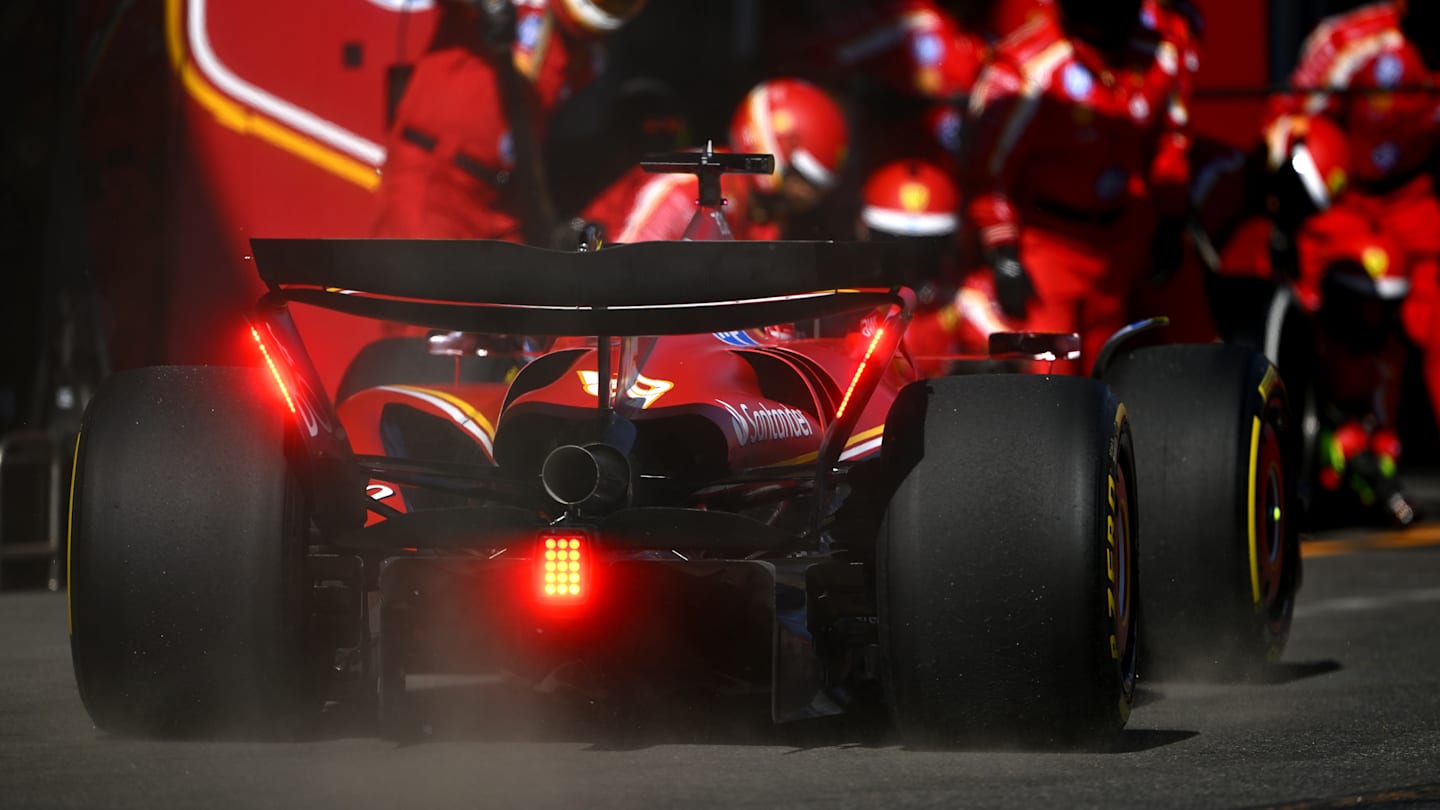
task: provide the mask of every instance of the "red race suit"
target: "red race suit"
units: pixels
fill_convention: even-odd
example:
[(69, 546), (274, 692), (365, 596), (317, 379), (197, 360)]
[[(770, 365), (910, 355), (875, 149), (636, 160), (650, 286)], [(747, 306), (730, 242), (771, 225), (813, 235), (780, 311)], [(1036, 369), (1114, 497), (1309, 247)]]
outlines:
[[(374, 236), (409, 238), (479, 238), (521, 241), (521, 207), (517, 198), (528, 191), (516, 188), (513, 181), (515, 154), (511, 130), (501, 98), (497, 71), (481, 33), (481, 24), (475, 12), (461, 4), (440, 4), (440, 18), (429, 50), (417, 60), (386, 142), (387, 155), (379, 191), (379, 210)], [(516, 2), (516, 38), (511, 50), (514, 64), (531, 92), (532, 127), (538, 138), (557, 104), (593, 76), (597, 45), (564, 36), (546, 0)]]
[(1188, 113), (1181, 97), (1182, 56), (1175, 44), (1138, 25), (1128, 48), (1107, 57), (1088, 44), (1068, 37), (1053, 18), (1041, 18), (1004, 41), (978, 83), (971, 107), (973, 140), (966, 162), (968, 213), (984, 249), (1015, 245), (1036, 290), (1020, 329), (1082, 334), (1082, 363), (1088, 365), (1109, 336), (1126, 323), (1132, 291), (1149, 276), (1149, 248), (1156, 214), (1177, 216), (1184, 211), (1188, 178)]
[(1436, 95), (1428, 91), (1434, 83), (1416, 47), (1404, 37), (1398, 5), (1382, 1), (1322, 21), (1305, 43), (1299, 64), (1291, 78), (1292, 92), (1277, 99), (1272, 106), (1278, 122), (1285, 113), (1325, 114), (1335, 120), (1348, 136), (1351, 165), (1349, 189), (1326, 215), (1324, 226), (1335, 231), (1335, 242), (1358, 230), (1389, 234), (1405, 251), (1414, 285), (1401, 313), (1407, 333), (1424, 350), (1424, 376), (1433, 402), (1440, 402), (1440, 329), (1435, 328), (1440, 300), (1440, 210), (1428, 165), (1435, 150), (1440, 111)]
[(1194, 78), (1199, 69), (1201, 36), (1199, 12), (1189, 3), (1184, 0), (1144, 0), (1141, 11), (1141, 22), (1143, 26), (1156, 32), (1166, 41), (1174, 44), (1181, 58), (1181, 68), (1180, 75), (1183, 98), (1188, 105), (1193, 98)]

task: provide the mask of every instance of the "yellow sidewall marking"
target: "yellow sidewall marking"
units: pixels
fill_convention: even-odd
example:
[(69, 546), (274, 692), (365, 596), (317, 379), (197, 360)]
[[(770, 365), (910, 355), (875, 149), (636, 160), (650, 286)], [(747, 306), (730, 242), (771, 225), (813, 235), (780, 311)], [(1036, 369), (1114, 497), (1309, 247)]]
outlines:
[(1268, 402), (1272, 390), (1279, 379), (1277, 369), (1272, 365), (1267, 368), (1265, 375), (1258, 387), (1262, 400)]
[(1253, 417), (1249, 456), (1247, 529), (1249, 545), (1249, 558), (1253, 600), (1255, 605), (1259, 605), (1261, 600), (1258, 562), (1256, 501), (1258, 453), (1258, 447), (1261, 425), (1260, 417)]
[[(1119, 441), (1122, 427), (1128, 416), (1124, 403), (1117, 403), (1111, 449), (1112, 462), (1119, 472)], [(1120, 521), (1119, 505), (1113, 500), (1115, 481), (1114, 474), (1109, 474), (1110, 509), (1107, 515), (1109, 535), (1107, 539), (1113, 548), (1114, 543), (1113, 528), (1116, 522)], [(1123, 689), (1118, 704), (1118, 712), (1122, 722), (1128, 722), (1132, 709), (1133, 692), (1128, 701)], [(1110, 638), (1112, 660), (1119, 660), (1117, 635), (1112, 634)], [(1107, 593), (1107, 601), (1113, 604), (1115, 600), (1115, 576), (1110, 577), (1110, 588)], [(1127, 554), (1132, 547), (1128, 545), (1130, 541), (1130, 527), (1128, 523), (1128, 507), (1125, 526), (1126, 532)], [(1127, 568), (1134, 563), (1126, 557)], [(1118, 632), (1118, 616), (1111, 615), (1117, 619), (1115, 627)], [(1127, 479), (1127, 497), (1129, 483)]]
[(77, 432), (72, 460), (72, 473), (69, 491), (66, 533), (66, 590), (67, 612), (67, 632), (73, 636), (73, 617), (71, 572), (73, 559), (72, 548), (73, 529), (75, 522), (75, 484), (79, 473), (78, 460), (80, 444), (80, 434)]
[(252, 110), (224, 95), (210, 84), (189, 59), (182, 30), (182, 0), (167, 0), (166, 37), (173, 66), (188, 94), (203, 108), (210, 112), (220, 124), (243, 135), (253, 136), (343, 179), (372, 191), (379, 185), (380, 177), (373, 167), (349, 157)]

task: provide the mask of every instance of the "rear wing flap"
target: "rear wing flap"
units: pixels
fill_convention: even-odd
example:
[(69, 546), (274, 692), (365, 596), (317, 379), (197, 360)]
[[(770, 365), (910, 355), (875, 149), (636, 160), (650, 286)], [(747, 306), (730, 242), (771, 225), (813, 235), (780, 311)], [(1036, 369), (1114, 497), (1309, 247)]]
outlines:
[(251, 246), (259, 274), (272, 293), (292, 302), (316, 305), (340, 312), (446, 330), (539, 335), (640, 335), (685, 334), (741, 329), (859, 311), (895, 301), (911, 255), (903, 244), (814, 241), (738, 242), (650, 242), (611, 246), (597, 251), (565, 252), (489, 240), (252, 239)]

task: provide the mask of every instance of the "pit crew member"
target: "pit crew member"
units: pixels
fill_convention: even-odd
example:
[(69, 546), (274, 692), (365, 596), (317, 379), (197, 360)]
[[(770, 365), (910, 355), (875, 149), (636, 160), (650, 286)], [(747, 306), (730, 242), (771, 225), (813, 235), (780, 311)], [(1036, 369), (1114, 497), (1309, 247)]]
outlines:
[(1401, 311), (1406, 330), (1424, 353), (1424, 376), (1433, 402), (1440, 402), (1440, 328), (1436, 328), (1437, 303), (1440, 299), (1440, 210), (1431, 173), (1437, 142), (1436, 127), (1440, 96), (1432, 92), (1434, 70), (1440, 67), (1440, 3), (1405, 0), (1373, 3), (1323, 20), (1305, 42), (1298, 66), (1291, 77), (1291, 92), (1276, 99), (1272, 108), (1279, 127), (1287, 114), (1328, 115), (1347, 134), (1351, 158), (1350, 189), (1326, 218), (1326, 226), (1342, 233), (1366, 229), (1390, 233), (1405, 252), (1414, 286)]
[(1177, 221), (1185, 212), (1188, 178), (1188, 116), (1181, 99), (1181, 55), (1175, 45), (1139, 24), (1140, 0), (1060, 0), (1058, 19), (1039, 19), (1004, 42), (982, 76), (972, 99), (971, 137), (963, 167), (967, 212), (974, 225), (1004, 313), (1027, 330), (1081, 333), (1081, 363), (1088, 366), (1105, 340), (1126, 322), (1132, 291), (1152, 271), (1151, 238), (1173, 238), (1175, 228), (1158, 224)]
[(514, 14), (487, 12), (480, 0), (441, 0), (435, 33), (427, 51), (415, 64), (386, 141), (387, 156), (381, 174), (374, 236), (420, 238), (479, 238), (545, 243), (553, 224), (537, 145), (555, 105), (595, 76), (600, 37), (622, 25), (643, 7), (643, 0), (518, 0), (500, 6)]
[(1418, 515), (1397, 474), (1402, 450), (1396, 423), (1406, 352), (1399, 321), (1399, 310), (1410, 289), (1403, 249), (1381, 236), (1360, 233), (1342, 242), (1324, 247), (1325, 270), (1317, 296), (1300, 298), (1315, 313), (1318, 360), (1317, 394), (1320, 428), (1317, 464), (1319, 487), (1339, 498), (1315, 499), (1321, 517), (1346, 508), (1364, 519), (1396, 527), (1412, 524)]

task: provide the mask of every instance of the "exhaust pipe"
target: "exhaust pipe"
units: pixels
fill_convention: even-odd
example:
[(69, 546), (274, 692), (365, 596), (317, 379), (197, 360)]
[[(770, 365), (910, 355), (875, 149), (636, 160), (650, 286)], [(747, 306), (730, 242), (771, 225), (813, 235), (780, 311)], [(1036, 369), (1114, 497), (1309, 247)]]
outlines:
[(583, 446), (567, 445), (556, 448), (547, 457), (541, 470), (541, 479), (546, 492), (555, 501), (593, 513), (612, 511), (628, 502), (630, 490), (630, 464), (625, 454), (613, 447), (599, 442)]

